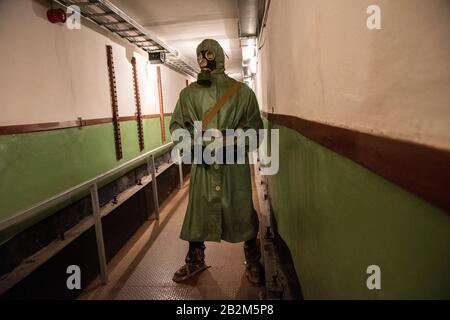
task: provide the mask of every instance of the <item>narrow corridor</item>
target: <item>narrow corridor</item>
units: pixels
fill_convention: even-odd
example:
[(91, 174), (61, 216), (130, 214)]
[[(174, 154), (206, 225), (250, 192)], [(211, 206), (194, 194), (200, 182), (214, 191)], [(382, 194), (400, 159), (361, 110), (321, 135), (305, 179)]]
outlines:
[(192, 300), (215, 300), (243, 300), (255, 306), (275, 300), (331, 300), (450, 299), (450, 0), (0, 0), (0, 247), (0, 300)]
[(264, 287), (250, 284), (244, 274), (245, 269), (243, 247), (242, 243), (234, 244), (224, 242), (218, 243), (206, 242), (206, 263), (211, 267), (196, 277), (183, 284), (178, 284), (172, 281), (173, 272), (183, 263), (188, 247), (187, 242), (179, 240), (179, 234), (188, 202), (188, 181), (182, 189), (174, 193), (161, 208), (160, 220), (150, 221), (143, 225), (136, 234), (121, 250), (110, 264), (110, 283), (105, 286), (99, 285), (99, 278), (90, 285), (79, 299), (155, 300), (260, 300), (264, 294)]

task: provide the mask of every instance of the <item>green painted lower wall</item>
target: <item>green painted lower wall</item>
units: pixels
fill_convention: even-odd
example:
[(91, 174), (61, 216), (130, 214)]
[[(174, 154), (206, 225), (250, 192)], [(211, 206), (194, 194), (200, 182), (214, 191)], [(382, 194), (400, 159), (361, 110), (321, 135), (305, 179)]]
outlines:
[[(120, 162), (116, 160), (115, 148), (112, 124), (106, 124), (75, 128), (15, 135), (0, 136), (0, 221), (18, 212), (115, 167), (141, 154), (138, 142), (136, 121), (127, 121), (120, 124), (123, 150), (123, 158)], [(154, 149), (162, 144), (159, 118), (144, 119), (144, 126), (145, 152)], [(0, 244), (16, 233), (36, 221), (36, 220), (27, 223), (0, 234)], [(37, 218), (39, 220), (51, 213), (52, 210)]]
[[(290, 249), (305, 299), (419, 299), (450, 298), (450, 216), (359, 165), (307, 139), (295, 131), (281, 126), (271, 125), (280, 131), (280, 169), (278, 174), (269, 178), (271, 199), (280, 234)], [(368, 290), (366, 284), (368, 276), (365, 271), (369, 265), (378, 265), (381, 269), (381, 290)]]

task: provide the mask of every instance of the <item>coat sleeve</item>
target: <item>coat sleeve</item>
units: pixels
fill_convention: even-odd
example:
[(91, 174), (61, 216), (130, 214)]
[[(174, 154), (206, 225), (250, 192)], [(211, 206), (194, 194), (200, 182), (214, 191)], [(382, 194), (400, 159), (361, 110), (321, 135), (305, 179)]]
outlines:
[(187, 115), (185, 101), (185, 96), (182, 91), (179, 96), (178, 100), (171, 118), (169, 129), (172, 135), (175, 130), (180, 129), (185, 129), (189, 131), (193, 138), (194, 130), (193, 121)]
[[(257, 148), (260, 146), (261, 142), (259, 138), (259, 130), (264, 128), (258, 103), (256, 96), (253, 91), (247, 87), (246, 97), (245, 102), (245, 111), (242, 119), (241, 119), (239, 127), (245, 131), (252, 129), (256, 131), (257, 137)], [(246, 150), (249, 151), (254, 151), (249, 149), (248, 141), (246, 138), (245, 142)]]
[(263, 129), (263, 123), (258, 103), (256, 96), (252, 90), (250, 90), (250, 93), (249, 102), (247, 106), (246, 115), (246, 127), (249, 128), (256, 130), (258, 133), (258, 130)]
[(184, 118), (183, 114), (181, 98), (181, 93), (180, 96), (178, 100), (171, 118), (169, 129), (170, 129), (171, 135), (177, 129), (185, 129)]

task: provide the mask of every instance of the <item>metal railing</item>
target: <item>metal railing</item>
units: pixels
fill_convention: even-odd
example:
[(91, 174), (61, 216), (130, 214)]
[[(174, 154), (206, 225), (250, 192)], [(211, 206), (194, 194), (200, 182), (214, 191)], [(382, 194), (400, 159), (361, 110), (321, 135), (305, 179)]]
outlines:
[[(90, 192), (97, 244), (100, 268), (100, 274), (103, 284), (106, 284), (108, 280), (107, 273), (107, 267), (102, 228), (100, 204), (99, 202), (98, 187), (106, 180), (122, 172), (132, 170), (136, 165), (146, 162), (148, 171), (151, 176), (151, 180), (153, 192), (156, 219), (159, 219), (159, 208), (157, 188), (157, 178), (155, 162), (155, 155), (156, 155), (173, 148), (173, 143), (171, 142), (143, 154), (131, 160), (96, 177), (73, 187), (61, 193), (39, 203), (29, 208), (19, 212), (8, 218), (0, 221), (0, 232), (1, 232), (15, 225), (26, 221), (35, 217), (42, 212), (59, 205), (74, 196), (87, 190), (91, 191)], [(180, 185), (183, 185), (183, 180), (182, 165), (179, 161)]]

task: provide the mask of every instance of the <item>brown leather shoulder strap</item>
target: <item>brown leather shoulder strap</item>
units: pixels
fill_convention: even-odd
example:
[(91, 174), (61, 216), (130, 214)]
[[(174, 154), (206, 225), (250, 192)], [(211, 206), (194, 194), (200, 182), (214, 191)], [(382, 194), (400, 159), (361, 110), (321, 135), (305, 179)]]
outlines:
[(202, 122), (202, 126), (203, 130), (206, 130), (210, 122), (214, 117), (221, 109), (224, 105), (234, 93), (238, 92), (237, 91), (240, 87), (242, 83), (237, 81), (237, 82), (231, 85), (224, 94), (212, 108), (206, 115), (203, 120)]

